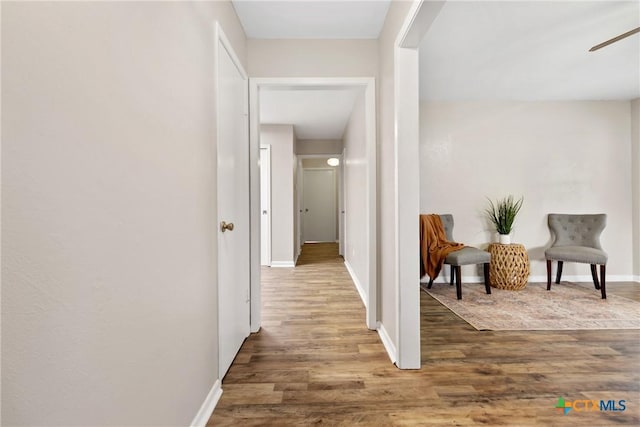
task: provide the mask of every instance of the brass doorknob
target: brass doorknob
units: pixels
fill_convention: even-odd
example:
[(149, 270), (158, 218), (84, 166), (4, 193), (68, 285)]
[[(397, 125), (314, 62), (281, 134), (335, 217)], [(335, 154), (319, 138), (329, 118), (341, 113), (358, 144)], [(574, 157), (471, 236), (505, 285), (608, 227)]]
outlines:
[(232, 232), (234, 228), (234, 224), (232, 223), (227, 223), (224, 221), (222, 221), (221, 224), (221, 231), (224, 232), (228, 230)]

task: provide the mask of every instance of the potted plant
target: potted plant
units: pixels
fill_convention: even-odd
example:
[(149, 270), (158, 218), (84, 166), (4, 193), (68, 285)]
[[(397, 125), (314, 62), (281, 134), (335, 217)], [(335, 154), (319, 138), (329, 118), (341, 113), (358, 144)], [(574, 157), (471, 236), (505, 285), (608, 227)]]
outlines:
[(489, 207), (484, 211), (489, 219), (494, 225), (499, 235), (499, 243), (504, 244), (510, 244), (510, 236), (515, 219), (522, 206), (523, 201), (523, 197), (517, 200), (511, 195), (499, 200), (495, 203), (489, 199)]

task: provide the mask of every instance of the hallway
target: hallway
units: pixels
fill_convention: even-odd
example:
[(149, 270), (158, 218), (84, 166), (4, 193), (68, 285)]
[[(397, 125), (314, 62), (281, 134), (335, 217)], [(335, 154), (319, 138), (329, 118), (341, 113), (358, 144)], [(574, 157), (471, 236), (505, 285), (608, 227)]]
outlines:
[[(305, 244), (295, 269), (262, 267), (263, 318), (261, 331), (248, 337), (223, 382), (223, 394), (210, 421), (209, 425), (273, 425), (326, 423), (389, 422), (389, 407), (382, 403), (383, 396), (389, 394), (381, 388), (395, 376), (402, 374), (390, 361), (376, 332), (366, 329), (364, 307), (337, 250), (337, 244), (329, 243)], [(410, 392), (396, 394), (396, 399), (407, 399)]]

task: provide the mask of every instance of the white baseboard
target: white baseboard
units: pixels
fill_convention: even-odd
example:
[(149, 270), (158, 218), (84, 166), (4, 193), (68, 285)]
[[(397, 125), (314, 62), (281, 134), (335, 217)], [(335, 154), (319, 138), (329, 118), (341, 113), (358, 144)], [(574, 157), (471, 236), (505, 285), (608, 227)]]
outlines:
[(345, 260), (344, 263), (346, 268), (350, 275), (353, 282), (354, 283), (357, 290), (365, 307), (367, 307), (368, 304), (367, 299), (367, 295), (361, 283), (348, 261)]
[(278, 268), (294, 268), (295, 266), (295, 262), (291, 261), (272, 261), (271, 266), (271, 267)]
[(640, 284), (640, 275), (636, 275), (635, 277), (634, 275), (632, 281), (637, 282), (639, 282)]
[(392, 363), (395, 364), (397, 363), (397, 352), (396, 348), (383, 325), (384, 324), (378, 323), (377, 331), (386, 350), (389, 356)]
[(205, 427), (215, 408), (222, 394), (221, 384), (220, 380), (216, 380), (216, 381), (211, 389), (195, 417), (194, 418), (191, 423), (191, 427)]

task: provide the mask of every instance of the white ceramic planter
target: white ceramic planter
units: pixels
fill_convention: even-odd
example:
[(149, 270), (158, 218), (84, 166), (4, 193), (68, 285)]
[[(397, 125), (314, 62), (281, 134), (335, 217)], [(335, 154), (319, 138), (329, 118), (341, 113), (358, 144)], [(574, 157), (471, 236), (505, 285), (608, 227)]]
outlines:
[(500, 244), (504, 244), (506, 245), (511, 243), (511, 237), (512, 236), (508, 235), (499, 234), (499, 242)]

